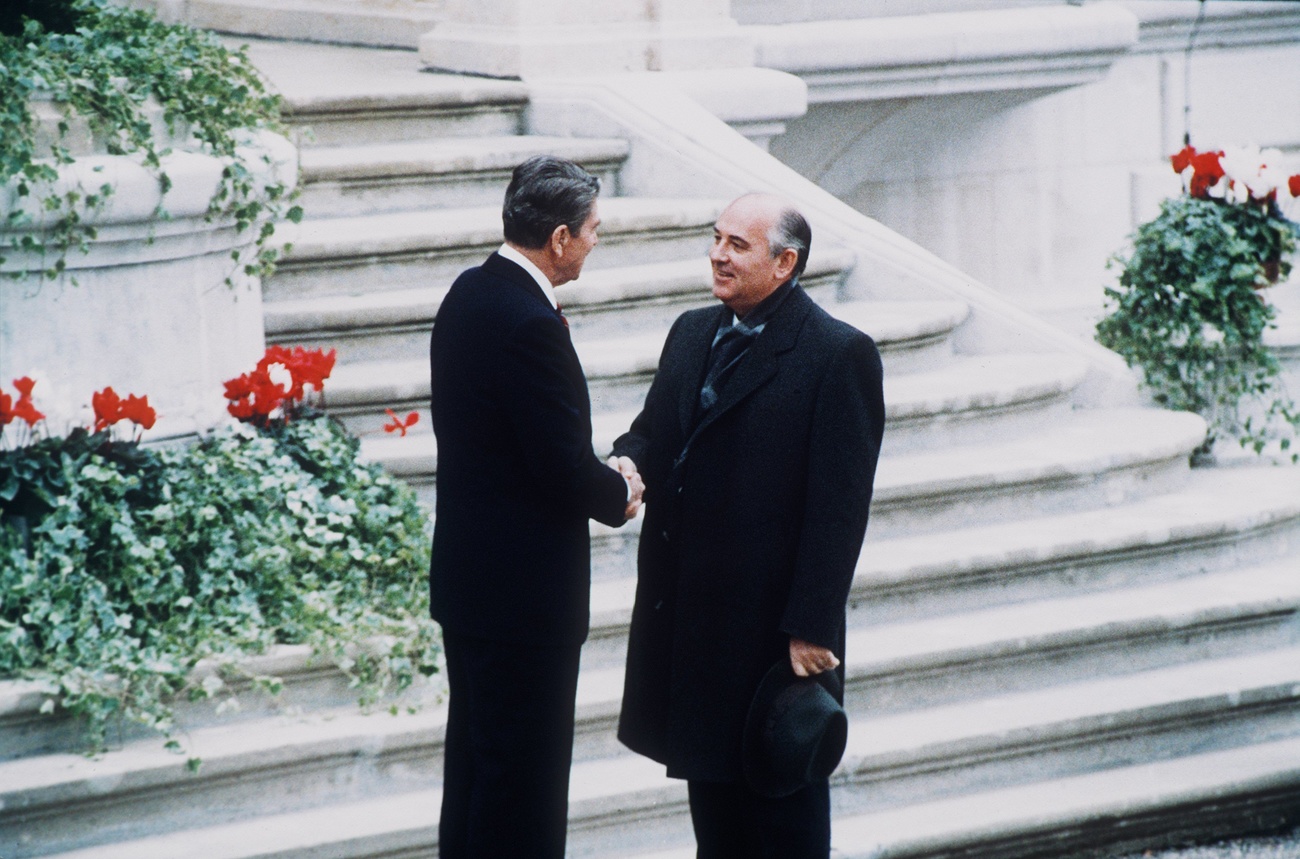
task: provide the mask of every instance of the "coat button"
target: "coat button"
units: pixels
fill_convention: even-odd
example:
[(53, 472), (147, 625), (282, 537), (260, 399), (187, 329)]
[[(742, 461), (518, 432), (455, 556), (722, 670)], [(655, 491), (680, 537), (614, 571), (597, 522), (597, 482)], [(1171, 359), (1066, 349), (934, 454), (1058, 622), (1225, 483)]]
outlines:
[(670, 542), (669, 533), (665, 530), (660, 533), (662, 538), (665, 543)]

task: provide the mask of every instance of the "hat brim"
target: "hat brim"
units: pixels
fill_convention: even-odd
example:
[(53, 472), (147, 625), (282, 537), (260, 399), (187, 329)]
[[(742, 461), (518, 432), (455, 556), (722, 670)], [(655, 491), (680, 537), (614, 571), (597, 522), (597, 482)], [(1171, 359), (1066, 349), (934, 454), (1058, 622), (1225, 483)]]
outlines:
[(798, 777), (784, 778), (762, 765), (761, 758), (765, 716), (779, 695), (790, 686), (802, 683), (818, 683), (838, 702), (842, 696), (842, 685), (836, 670), (824, 671), (808, 677), (800, 677), (794, 673), (788, 659), (780, 659), (770, 668), (760, 683), (751, 702), (747, 715), (742, 740), (742, 762), (745, 779), (750, 788), (761, 795), (774, 798), (791, 795), (807, 784)]

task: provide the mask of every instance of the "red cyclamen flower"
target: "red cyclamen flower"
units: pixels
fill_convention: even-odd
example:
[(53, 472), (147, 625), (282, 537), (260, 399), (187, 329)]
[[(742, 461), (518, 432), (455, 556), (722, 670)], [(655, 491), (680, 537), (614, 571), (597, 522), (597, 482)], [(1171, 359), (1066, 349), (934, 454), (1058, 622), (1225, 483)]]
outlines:
[(33, 426), (45, 417), (44, 413), (37, 410), (30, 399), (23, 398), (19, 400), (13, 409), (14, 416), (23, 419), (31, 426)]
[(99, 432), (125, 419), (131, 421), (146, 430), (152, 429), (156, 421), (157, 413), (149, 404), (146, 396), (140, 397), (130, 393), (124, 400), (110, 386), (92, 395), (92, 405), (96, 420), (93, 428), (93, 432)]
[(1288, 188), (1292, 197), (1300, 197), (1300, 174), (1289, 177), (1288, 182)]
[(1190, 164), (1193, 157), (1197, 154), (1195, 149), (1188, 145), (1177, 153), (1170, 157), (1171, 164), (1175, 172), (1181, 174)]
[(407, 429), (417, 423), (419, 419), (419, 414), (413, 411), (408, 414), (405, 419), (399, 418), (397, 414), (391, 409), (385, 409), (386, 413), (393, 419), (391, 423), (386, 423), (383, 429), (387, 432), (399, 432), (402, 437), (406, 435)]
[(110, 385), (102, 390), (92, 395), (92, 405), (95, 417), (93, 432), (99, 432), (116, 423), (121, 417), (121, 399)]
[(123, 418), (130, 420), (145, 430), (152, 429), (156, 421), (156, 411), (149, 405), (147, 396), (138, 397), (133, 394), (128, 396), (121, 406), (120, 413)]
[(30, 399), (35, 385), (35, 381), (27, 376), (12, 380), (13, 384), (18, 391), (21, 399)]
[(29, 377), (25, 376), (12, 381), (19, 394), (19, 399), (15, 404), (9, 396), (4, 396), (4, 402), (0, 404), (0, 426), (11, 422), (19, 417), (32, 426), (45, 418), (45, 414), (35, 408), (32, 398), (35, 381)]
[(240, 420), (247, 420), (254, 417), (266, 418), (280, 406), (289, 394), (283, 387), (272, 382), (267, 371), (262, 368), (225, 382), (226, 398), (232, 401), (227, 407), (230, 414)]

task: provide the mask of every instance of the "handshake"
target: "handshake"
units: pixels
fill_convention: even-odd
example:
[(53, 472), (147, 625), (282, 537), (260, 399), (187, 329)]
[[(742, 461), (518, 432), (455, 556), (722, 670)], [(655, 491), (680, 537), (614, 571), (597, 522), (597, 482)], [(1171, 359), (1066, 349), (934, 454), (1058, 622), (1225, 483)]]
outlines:
[(611, 456), (607, 461), (609, 467), (619, 472), (626, 480), (630, 489), (629, 499), (625, 511), (625, 521), (635, 518), (639, 512), (645, 487), (634, 462), (626, 456), (620, 457)]

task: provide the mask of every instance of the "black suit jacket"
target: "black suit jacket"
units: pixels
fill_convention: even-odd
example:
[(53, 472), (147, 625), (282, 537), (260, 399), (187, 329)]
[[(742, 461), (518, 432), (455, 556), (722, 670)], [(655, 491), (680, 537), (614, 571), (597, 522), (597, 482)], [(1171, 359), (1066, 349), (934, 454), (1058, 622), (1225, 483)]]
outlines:
[(438, 447), (436, 514), (431, 567), (432, 615), (447, 631), (503, 641), (553, 643), (580, 642), (585, 638), (589, 620), (590, 558), (588, 518), (621, 526), (627, 493), (625, 480), (598, 459), (592, 448), (590, 406), (586, 380), (563, 321), (528, 273), (495, 253), (481, 267), (469, 269), (456, 280), (440, 307), (431, 336), (432, 416)]
[(668, 765), (670, 776), (712, 781), (741, 779), (741, 739), (746, 712), (761, 677), (776, 660), (786, 658), (791, 635), (829, 648), (843, 659), (846, 602), (865, 531), (884, 419), (881, 360), (869, 336), (831, 317), (797, 287), (782, 303), (721, 391), (718, 401), (691, 431), (696, 401), (712, 340), (724, 310), (721, 306), (686, 313), (672, 326), (644, 409), (613, 450), (636, 461), (646, 484), (646, 503), (619, 736), (629, 747)]

